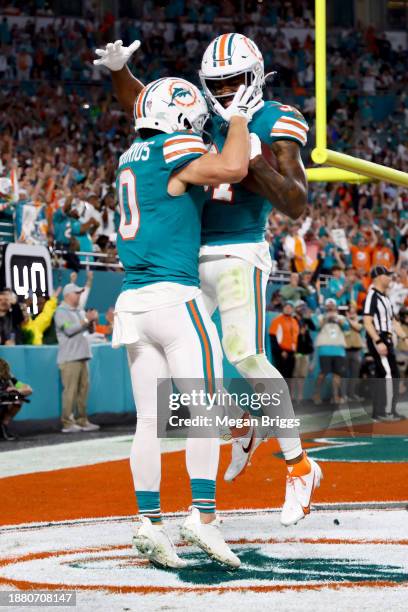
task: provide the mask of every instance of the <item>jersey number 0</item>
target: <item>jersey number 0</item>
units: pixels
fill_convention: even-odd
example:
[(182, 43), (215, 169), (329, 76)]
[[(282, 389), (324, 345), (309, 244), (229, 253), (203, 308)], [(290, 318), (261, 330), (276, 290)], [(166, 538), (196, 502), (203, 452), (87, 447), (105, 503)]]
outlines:
[[(138, 231), (140, 223), (140, 212), (137, 200), (136, 185), (136, 176), (130, 168), (126, 168), (121, 171), (119, 178), (119, 194), (120, 216), (119, 233), (123, 240), (129, 240), (134, 239)], [(125, 210), (125, 189), (126, 191), (126, 201), (128, 211)]]

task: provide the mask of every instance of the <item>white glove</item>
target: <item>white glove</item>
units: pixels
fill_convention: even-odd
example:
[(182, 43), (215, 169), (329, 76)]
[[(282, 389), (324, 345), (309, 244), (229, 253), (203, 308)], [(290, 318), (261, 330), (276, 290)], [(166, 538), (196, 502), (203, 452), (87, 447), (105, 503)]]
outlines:
[(257, 134), (251, 132), (249, 135), (250, 137), (250, 158), (251, 160), (257, 156), (262, 154), (262, 144)]
[(122, 40), (118, 40), (113, 43), (108, 43), (105, 49), (96, 49), (95, 54), (99, 56), (99, 59), (93, 60), (94, 65), (101, 65), (105, 66), (112, 71), (119, 71), (125, 66), (131, 56), (141, 45), (141, 41), (136, 40), (128, 47), (124, 47)]
[(229, 122), (233, 116), (238, 116), (243, 117), (250, 121), (255, 113), (263, 107), (264, 103), (262, 99), (262, 93), (260, 93), (251, 99), (254, 89), (254, 85), (247, 88), (243, 85), (241, 85), (235, 94), (231, 104), (226, 108), (224, 108), (217, 99), (214, 104), (214, 109), (217, 114), (222, 117), (225, 121)]

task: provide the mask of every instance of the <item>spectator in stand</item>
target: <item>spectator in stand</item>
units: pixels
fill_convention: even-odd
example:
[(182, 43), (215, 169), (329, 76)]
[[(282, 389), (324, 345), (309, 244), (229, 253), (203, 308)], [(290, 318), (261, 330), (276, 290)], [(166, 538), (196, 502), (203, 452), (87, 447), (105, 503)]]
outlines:
[(114, 318), (114, 308), (111, 306), (105, 314), (106, 324), (100, 324), (98, 319), (95, 323), (95, 332), (104, 335), (107, 340), (110, 340), (112, 335)]
[(17, 301), (17, 297), (15, 293), (8, 289), (0, 290), (0, 345), (10, 345), (21, 344), (21, 326), (24, 318), (20, 307)]
[(280, 290), (280, 294), (283, 300), (286, 302), (288, 301), (295, 302), (301, 299), (305, 296), (307, 292), (305, 288), (300, 286), (299, 279), (299, 274), (293, 271), (290, 276), (290, 280), (288, 285), (284, 285)]
[(326, 312), (318, 318), (318, 325), (320, 330), (316, 339), (315, 345), (319, 359), (320, 371), (316, 383), (316, 389), (314, 400), (317, 405), (321, 403), (320, 391), (324, 381), (329, 374), (333, 375), (333, 400), (335, 404), (343, 404), (345, 400), (341, 395), (341, 387), (342, 379), (345, 375), (346, 361), (346, 344), (344, 332), (350, 327), (346, 318), (338, 314), (336, 301), (332, 298), (328, 298), (325, 303)]
[(324, 229), (321, 238), (321, 249), (320, 254), (321, 262), (321, 274), (331, 275), (333, 269), (336, 265), (340, 267), (342, 266), (342, 263), (339, 250), (335, 243), (334, 243), (331, 238)]
[(316, 272), (312, 276), (311, 272), (306, 271), (302, 273), (300, 280), (300, 286), (305, 290), (304, 295), (304, 299), (309, 307), (313, 311), (317, 309), (320, 303), (320, 281)]
[(344, 292), (343, 296), (345, 300), (345, 304), (349, 305), (353, 304), (356, 305), (360, 291), (361, 292), (365, 293), (366, 288), (362, 282), (358, 279), (356, 271), (352, 267), (348, 267), (345, 272), (345, 281)]
[(397, 270), (398, 272), (402, 265), (408, 266), (408, 245), (407, 238), (404, 236), (401, 240), (399, 247), (398, 256), (398, 261)]
[(346, 343), (346, 375), (347, 379), (345, 389), (347, 399), (354, 401), (360, 401), (363, 399), (357, 393), (357, 387), (359, 379), (362, 357), (363, 340), (361, 334), (364, 327), (358, 315), (357, 310), (355, 305), (350, 305), (348, 309), (346, 317), (349, 324), (349, 329), (344, 332)]
[(32, 394), (32, 390), (30, 386), (18, 380), (11, 374), (8, 362), (4, 359), (0, 359), (0, 436), (3, 440), (10, 441), (17, 439), (9, 432), (9, 425), (11, 421), (21, 408), (22, 404), (22, 400), (9, 398), (11, 393), (16, 392), (23, 397), (27, 397)]
[[(357, 271), (361, 271), (368, 275), (371, 269), (372, 255), (373, 250), (377, 242), (377, 239), (374, 231), (371, 231), (371, 238), (370, 243), (362, 233), (358, 236), (356, 245), (352, 245), (350, 248), (352, 259), (352, 265)], [(351, 240), (357, 232), (355, 229), (350, 235)]]
[(110, 241), (114, 235), (117, 231), (119, 226), (120, 218), (119, 212), (118, 212), (115, 200), (115, 193), (111, 191), (108, 191), (103, 199), (102, 206), (103, 207), (101, 228), (100, 229), (102, 235), (107, 236)]
[(388, 290), (388, 296), (390, 300), (395, 314), (397, 315), (404, 304), (408, 305), (408, 267), (402, 266), (399, 271), (400, 272), (394, 274)]
[(379, 265), (384, 266), (389, 270), (393, 268), (395, 264), (395, 257), (392, 248), (392, 242), (385, 239), (384, 235), (380, 235), (376, 245), (373, 249), (372, 258), (372, 265), (375, 266)]
[[(53, 216), (54, 233), (56, 241), (56, 248), (66, 251), (69, 251), (73, 239), (78, 240), (78, 250), (88, 252), (93, 252), (93, 242), (88, 232), (96, 230), (99, 225), (99, 221), (92, 216), (89, 216), (87, 221), (82, 223), (80, 219), (80, 215), (85, 209), (85, 204), (78, 202), (74, 203), (74, 199), (71, 195), (65, 202), (63, 206), (56, 211)], [(75, 257), (73, 260), (71, 252), (64, 257), (69, 267), (76, 266)], [(85, 258), (80, 257), (81, 261)]]
[(338, 306), (342, 306), (347, 304), (347, 294), (349, 287), (346, 283), (346, 280), (342, 270), (339, 265), (335, 265), (332, 270), (332, 278), (329, 280), (327, 288), (327, 297), (333, 298)]
[(286, 257), (290, 260), (291, 266), (291, 270), (295, 272), (303, 272), (306, 267), (306, 245), (303, 237), (306, 231), (299, 223), (293, 223), (289, 225), (289, 232), (283, 243), (283, 247)]
[(38, 303), (38, 314), (34, 315), (29, 313), (28, 309), (32, 310), (32, 305), (33, 301), (31, 297), (26, 300), (22, 309), (24, 317), (24, 320), (21, 326), (23, 334), (24, 344), (37, 345), (42, 345), (45, 332), (49, 329), (52, 323), (54, 315), (58, 305), (58, 298), (62, 288), (58, 287), (50, 298), (47, 296), (38, 295), (37, 299)]
[[(85, 335), (97, 317), (97, 311), (88, 311), (87, 317), (79, 302), (84, 289), (72, 283), (70, 283), (64, 287), (63, 294), (64, 299), (56, 311), (55, 318), (59, 348), (57, 362), (61, 372), (63, 388), (62, 433), (76, 433), (82, 431), (93, 431), (98, 430), (99, 426), (90, 422), (87, 416), (87, 400), (89, 388), (88, 362), (91, 357), (90, 347)], [(76, 405), (79, 414), (74, 419), (74, 411)]]
[(295, 365), (293, 374), (292, 399), (299, 402), (303, 401), (303, 393), (304, 381), (309, 372), (310, 362), (310, 358), (314, 351), (314, 346), (311, 332), (317, 330), (312, 318), (312, 312), (304, 301), (300, 300), (295, 305), (295, 316), (299, 325), (299, 332), (295, 357)]
[(295, 354), (297, 346), (299, 331), (299, 324), (294, 315), (294, 307), (293, 302), (289, 301), (283, 305), (283, 312), (272, 320), (269, 330), (269, 334), (271, 338), (273, 360), (276, 367), (285, 379), (292, 378), (295, 365)]

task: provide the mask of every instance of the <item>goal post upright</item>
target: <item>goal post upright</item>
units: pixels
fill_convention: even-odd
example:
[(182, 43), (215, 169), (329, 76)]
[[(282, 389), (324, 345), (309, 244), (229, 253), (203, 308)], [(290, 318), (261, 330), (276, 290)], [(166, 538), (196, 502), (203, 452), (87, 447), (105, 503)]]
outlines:
[[(316, 145), (311, 154), (313, 162), (319, 165), (326, 164), (330, 167), (318, 168), (307, 168), (308, 179), (312, 181), (367, 182), (371, 180), (380, 180), (408, 187), (408, 173), (404, 172), (338, 152), (327, 150), (327, 39), (326, 16), (326, 0), (315, 0), (315, 92), (316, 114)], [(335, 168), (338, 172), (329, 172)]]
[(315, 93), (316, 115), (316, 147), (312, 154), (313, 160), (317, 163), (324, 163), (324, 161), (319, 161), (319, 153), (322, 153), (324, 159), (324, 153), (327, 148), (327, 100), (326, 87), (327, 75), (326, 52), (326, 0), (315, 0)]

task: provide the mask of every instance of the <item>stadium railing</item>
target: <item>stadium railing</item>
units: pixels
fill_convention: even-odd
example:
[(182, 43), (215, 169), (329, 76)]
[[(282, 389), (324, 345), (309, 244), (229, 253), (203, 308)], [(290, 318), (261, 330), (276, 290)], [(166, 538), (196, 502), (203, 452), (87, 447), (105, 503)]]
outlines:
[[(113, 256), (109, 254), (99, 252), (79, 251), (69, 251), (50, 248), (50, 252), (53, 262), (53, 268), (58, 268), (64, 266), (59, 266), (54, 257), (61, 258), (68, 255), (76, 255), (79, 259), (79, 267), (84, 270), (98, 269), (123, 272), (123, 267), (117, 255), (113, 261)], [(283, 284), (288, 284), (290, 279), (291, 270), (276, 269), (276, 261), (274, 261), (272, 271), (269, 278), (269, 281), (278, 285)], [(11, 240), (7, 240), (0, 230), (0, 254), (4, 245), (15, 240), (11, 235)], [(319, 276), (321, 287), (325, 288), (331, 276), (323, 274)]]
[[(108, 267), (116, 270), (123, 271), (123, 267), (117, 256), (115, 262), (107, 262), (108, 257), (112, 261), (112, 255), (96, 252), (76, 251), (75, 253), (80, 259), (80, 267), (88, 270), (95, 267), (104, 268)], [(290, 279), (291, 271), (287, 270), (280, 270), (273, 268), (268, 281), (279, 284), (284, 284), (288, 283)], [(320, 275), (319, 277), (322, 287), (326, 287), (328, 281), (331, 277), (328, 275)], [(63, 256), (68, 254), (68, 251), (54, 250), (52, 253), (59, 256)]]
[(123, 271), (123, 267), (117, 256), (112, 262), (113, 256), (108, 254), (97, 252), (93, 252), (79, 251), (71, 252), (55, 249), (57, 250), (52, 250), (51, 254), (63, 257), (64, 255), (73, 254), (80, 258), (80, 267), (88, 270), (92, 268), (107, 268)]
[(9, 243), (14, 241), (14, 223), (11, 221), (0, 221), (0, 243)]

